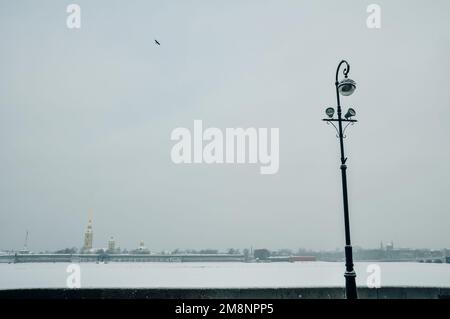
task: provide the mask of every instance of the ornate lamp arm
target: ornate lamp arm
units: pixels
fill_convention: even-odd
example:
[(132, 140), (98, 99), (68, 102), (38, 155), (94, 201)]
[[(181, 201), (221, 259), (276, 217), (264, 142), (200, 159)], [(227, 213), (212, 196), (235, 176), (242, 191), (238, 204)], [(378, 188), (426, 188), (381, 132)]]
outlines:
[(342, 60), (339, 64), (336, 71), (336, 86), (339, 82), (339, 78), (338, 80), (339, 75), (339, 71), (342, 65), (344, 64), (346, 65), (344, 71), (343, 69), (343, 73), (346, 79), (348, 76), (349, 71), (350, 73), (350, 67), (349, 63), (345, 60)]

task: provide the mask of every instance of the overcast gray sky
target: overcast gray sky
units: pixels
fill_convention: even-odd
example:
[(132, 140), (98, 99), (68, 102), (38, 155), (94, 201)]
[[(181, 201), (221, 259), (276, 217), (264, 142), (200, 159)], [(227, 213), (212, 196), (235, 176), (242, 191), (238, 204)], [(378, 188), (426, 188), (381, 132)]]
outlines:
[[(333, 128), (322, 123), (326, 106), (335, 106), (334, 75), (338, 63), (343, 57), (351, 63), (350, 77), (359, 83), (355, 94), (342, 100), (343, 107), (355, 107), (359, 123), (349, 129), (346, 141), (352, 238), (354, 246), (373, 247), (393, 239), (395, 246), (411, 247), (450, 248), (450, 123), (450, 59), (450, 2), (446, 1), (121, 1), (76, 1), (81, 7), (81, 30), (66, 28), (66, 7), (71, 1), (0, 1), (0, 249), (21, 249), (27, 228), (30, 232), (30, 247), (33, 251), (81, 246), (90, 208), (94, 215), (94, 247), (105, 247), (109, 236), (114, 236), (121, 248), (134, 248), (142, 239), (150, 249), (248, 247), (334, 249), (344, 246), (343, 220), (338, 145)], [(194, 119), (201, 119), (206, 128), (263, 127), (280, 129), (280, 169), (277, 175), (260, 175), (258, 165), (175, 165), (170, 158), (172, 129), (180, 126), (192, 129)], [(382, 29), (368, 29), (366, 7), (373, 2), (381, 5)]]

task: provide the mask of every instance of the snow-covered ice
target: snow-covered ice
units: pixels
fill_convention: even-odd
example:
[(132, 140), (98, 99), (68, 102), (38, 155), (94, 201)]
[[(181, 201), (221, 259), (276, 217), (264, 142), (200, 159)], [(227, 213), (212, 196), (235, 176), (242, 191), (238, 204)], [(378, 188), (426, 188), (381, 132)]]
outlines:
[[(115, 287), (126, 288), (153, 288), (157, 287), (172, 288), (194, 288), (271, 287), (333, 287), (344, 286), (344, 264), (332, 262), (261, 263), (231, 263), (111, 263), (105, 264), (81, 263), (81, 288), (111, 288)], [(66, 280), (69, 275), (66, 271), (68, 264), (60, 263), (24, 263), (22, 264), (0, 264), (0, 289), (23, 288), (59, 288), (66, 287)], [(450, 287), (450, 264), (394, 263), (376, 263), (381, 268), (381, 286)], [(370, 274), (367, 270), (369, 265), (374, 263), (355, 263), (355, 269), (357, 273), (357, 282), (359, 286), (366, 286), (367, 279)]]

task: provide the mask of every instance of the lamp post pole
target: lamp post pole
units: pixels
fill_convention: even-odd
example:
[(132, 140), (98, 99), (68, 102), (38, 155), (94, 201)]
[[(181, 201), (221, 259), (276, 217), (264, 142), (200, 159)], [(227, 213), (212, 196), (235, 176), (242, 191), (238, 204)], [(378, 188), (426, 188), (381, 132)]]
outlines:
[[(340, 103), (340, 94), (345, 95), (351, 95), (357, 86), (354, 81), (347, 79), (347, 76), (350, 70), (350, 65), (344, 60), (339, 63), (336, 73), (336, 82), (335, 80), (337, 103), (337, 119), (332, 119), (335, 110), (331, 110), (333, 114), (329, 114), (327, 108), (327, 115), (331, 118), (323, 120), (334, 125), (337, 131), (340, 144), (341, 166), (343, 201), (344, 214), (345, 232), (345, 246), (346, 270), (344, 275), (346, 284), (346, 299), (357, 299), (356, 276), (354, 269), (352, 248), (351, 244), (348, 203), (347, 180), (346, 172), (347, 168), (346, 163), (347, 159), (344, 152), (344, 132), (348, 125), (357, 122), (357, 121), (350, 118), (356, 114), (353, 109), (349, 109), (348, 113), (342, 119), (342, 109)], [(345, 63), (345, 68), (343, 72), (346, 80), (339, 82), (338, 78), (340, 69)], [(333, 122), (338, 122), (338, 126), (336, 127)], [(347, 123), (344, 129), (343, 127), (343, 123)]]

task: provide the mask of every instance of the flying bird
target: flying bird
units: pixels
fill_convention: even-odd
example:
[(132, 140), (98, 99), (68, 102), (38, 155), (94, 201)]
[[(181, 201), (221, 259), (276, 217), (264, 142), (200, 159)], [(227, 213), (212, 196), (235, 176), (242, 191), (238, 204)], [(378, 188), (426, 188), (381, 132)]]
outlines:
[(154, 40), (157, 45), (161, 45), (160, 44), (156, 39)]

